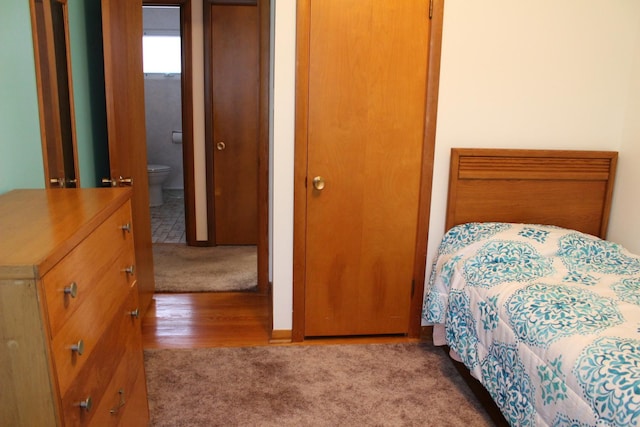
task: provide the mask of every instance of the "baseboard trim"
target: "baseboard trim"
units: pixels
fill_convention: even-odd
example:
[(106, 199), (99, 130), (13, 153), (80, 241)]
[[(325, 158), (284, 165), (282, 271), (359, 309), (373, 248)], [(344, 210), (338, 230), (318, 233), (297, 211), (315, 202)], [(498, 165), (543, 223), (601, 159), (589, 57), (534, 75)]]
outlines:
[(277, 330), (273, 329), (271, 333), (270, 343), (291, 343), (292, 341), (292, 330)]

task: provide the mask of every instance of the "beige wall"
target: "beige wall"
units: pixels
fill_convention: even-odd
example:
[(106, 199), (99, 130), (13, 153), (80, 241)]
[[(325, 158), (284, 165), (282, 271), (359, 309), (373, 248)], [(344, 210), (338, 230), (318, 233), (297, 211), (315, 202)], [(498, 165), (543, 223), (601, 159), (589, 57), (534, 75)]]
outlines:
[[(631, 81), (627, 95), (627, 105), (622, 135), (619, 164), (608, 238), (620, 243), (636, 254), (640, 254), (640, 195), (640, 140), (640, 31), (638, 31), (635, 38), (635, 50), (632, 56), (635, 60), (631, 73)], [(636, 12), (636, 16), (640, 16), (640, 13)]]
[[(463, 0), (445, 0), (441, 79), (427, 268), (443, 233), (450, 147), (488, 147), (620, 150), (620, 168), (614, 203), (614, 214), (611, 235), (630, 247), (631, 240), (637, 242), (640, 229), (633, 209), (626, 208), (640, 186), (640, 172), (636, 166), (640, 133), (638, 128), (640, 84), (640, 70), (637, 62), (640, 4), (637, 0), (613, 0), (605, 3), (594, 0), (486, 0), (482, 2)], [(295, 0), (276, 0), (275, 29), (273, 153), (273, 243), (274, 329), (292, 329), (291, 302), (293, 179), (293, 103), (295, 54), (290, 42), (295, 36)]]
[[(638, 56), (638, 35), (640, 28), (640, 3), (634, 0), (619, 0), (608, 2), (606, 7), (596, 0), (528, 1), (492, 0), (473, 2), (461, 0), (446, 0), (444, 23), (438, 123), (428, 251), (428, 270), (444, 230), (450, 147), (479, 147), (618, 150), (621, 164), (637, 162), (638, 157), (632, 155), (632, 142), (624, 143), (622, 135), (630, 115), (630, 90), (639, 96), (638, 83), (632, 85), (634, 58)], [(614, 211), (620, 211), (632, 194), (624, 194), (640, 184), (640, 176), (637, 171), (635, 176), (618, 177)], [(615, 217), (638, 235), (640, 223), (622, 214)], [(633, 131), (628, 123), (626, 132), (638, 138), (638, 130)], [(623, 244), (629, 243), (623, 234), (611, 233), (624, 240)], [(620, 183), (626, 179), (630, 181), (626, 189)]]

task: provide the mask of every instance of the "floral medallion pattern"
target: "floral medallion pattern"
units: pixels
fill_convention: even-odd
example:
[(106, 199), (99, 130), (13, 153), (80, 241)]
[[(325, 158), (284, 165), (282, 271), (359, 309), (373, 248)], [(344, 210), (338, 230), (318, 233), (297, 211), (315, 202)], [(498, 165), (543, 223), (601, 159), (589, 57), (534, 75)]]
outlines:
[(477, 305), (480, 311), (484, 330), (491, 330), (495, 329), (498, 325), (498, 321), (499, 319), (498, 314), (497, 301), (498, 297), (488, 297), (486, 301), (482, 301)]
[(516, 346), (504, 343), (494, 342), (489, 350), (488, 354), (481, 364), (482, 381), (495, 402), (511, 425), (518, 426), (529, 426), (534, 424), (532, 417), (534, 410), (534, 390), (529, 376), (526, 371), (518, 353)]
[(518, 235), (532, 239), (540, 243), (544, 243), (551, 232), (544, 230), (538, 228), (528, 227), (523, 227), (521, 231), (518, 232)]
[(516, 291), (507, 301), (506, 307), (510, 323), (514, 332), (519, 339), (528, 344), (545, 348), (561, 337), (579, 334), (583, 335), (596, 333), (609, 327), (622, 323), (624, 319), (618, 310), (614, 300), (600, 296), (585, 289), (561, 285), (551, 285), (536, 283)]
[(612, 286), (612, 288), (620, 299), (626, 302), (640, 306), (640, 278), (633, 278), (631, 279), (624, 279), (620, 282)]
[(507, 229), (511, 228), (511, 224), (499, 223), (466, 223), (452, 228), (446, 233), (441, 242), (438, 250), (439, 254), (448, 254), (453, 252), (462, 247), (467, 246), (473, 243), (487, 238)]
[(568, 283), (573, 283), (580, 284), (588, 286), (594, 286), (598, 283), (598, 279), (594, 276), (587, 273), (576, 271), (569, 271), (563, 279), (563, 282)]
[(467, 367), (472, 367), (476, 366), (478, 362), (477, 347), (478, 339), (476, 331), (476, 322), (471, 313), (469, 299), (465, 293), (456, 291), (451, 293), (449, 301), (449, 311), (447, 314), (447, 320), (445, 325), (446, 339), (452, 349), (457, 352)]
[(567, 398), (566, 375), (563, 374), (562, 369), (562, 355), (550, 361), (547, 365), (538, 365), (538, 372), (542, 395), (542, 400), (545, 405), (551, 404)]
[(558, 256), (562, 257), (564, 263), (572, 270), (580, 270), (596, 272), (608, 274), (622, 274), (631, 275), (640, 273), (640, 257), (634, 257), (623, 254), (620, 245), (612, 242), (599, 239), (596, 237), (580, 233), (572, 233), (560, 238), (559, 245)]
[(586, 398), (591, 404), (598, 417), (608, 425), (619, 426), (631, 426), (640, 424), (640, 340), (625, 339), (612, 337), (602, 337), (584, 349), (577, 361), (573, 371), (580, 384)]
[(507, 241), (491, 241), (483, 246), (474, 257), (468, 259), (464, 265), (464, 275), (468, 286), (490, 288), (500, 283), (513, 281), (518, 282), (525, 282), (551, 274), (554, 270), (550, 259), (540, 256), (534, 247), (526, 243)]
[(444, 328), (444, 336), (438, 334), (438, 341), (449, 346), (490, 393), (511, 425), (587, 426), (615, 426), (640, 425), (640, 257), (632, 254), (620, 246), (582, 233), (557, 227), (526, 224), (471, 223), (455, 227), (444, 238), (434, 263), (423, 305), (423, 319)]

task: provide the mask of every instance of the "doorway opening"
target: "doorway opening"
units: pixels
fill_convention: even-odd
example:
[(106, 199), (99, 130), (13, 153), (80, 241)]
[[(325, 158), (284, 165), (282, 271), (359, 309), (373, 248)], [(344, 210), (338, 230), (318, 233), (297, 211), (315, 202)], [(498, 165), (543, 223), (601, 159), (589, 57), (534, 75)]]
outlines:
[[(268, 158), (268, 120), (261, 121), (256, 136), (256, 156), (253, 172), (257, 178), (253, 196), (259, 208), (255, 226), (257, 232), (253, 242), (242, 242), (231, 248), (215, 247), (218, 243), (214, 238), (212, 218), (208, 215), (198, 217), (199, 224), (206, 223), (205, 238), (196, 227), (196, 195), (208, 201), (216, 197), (209, 181), (214, 165), (207, 164), (206, 182), (196, 181), (194, 161), (200, 161), (203, 156), (194, 154), (194, 117), (201, 113), (194, 104), (192, 40), (192, 21), (191, 0), (150, 0), (143, 3), (143, 40), (145, 60), (144, 68), (148, 167), (150, 180), (155, 179), (153, 169), (165, 175), (158, 198), (154, 202), (153, 185), (150, 184), (150, 204), (155, 267), (172, 263), (182, 266), (197, 257), (210, 257), (203, 252), (217, 252), (216, 259), (223, 258), (224, 264), (218, 268), (225, 271), (239, 266), (243, 271), (231, 279), (221, 277), (222, 287), (213, 291), (253, 290), (268, 295), (268, 252), (267, 235), (268, 225), (267, 210), (268, 179), (262, 179), (259, 185), (257, 176), (268, 176), (267, 162), (258, 160), (258, 155)], [(260, 100), (258, 116), (266, 116), (268, 86), (269, 2), (254, 2), (254, 8), (260, 11), (260, 26), (255, 30), (260, 38), (266, 36), (259, 55), (260, 79), (256, 98)], [(197, 270), (210, 277), (219, 275), (201, 265), (193, 268), (187, 267), (191, 274)], [(181, 253), (176, 257), (171, 246), (182, 246)], [(204, 12), (215, 2), (203, 0)], [(224, 288), (230, 282), (241, 284), (230, 289)], [(209, 138), (205, 143), (205, 148), (213, 144)], [(165, 292), (156, 282), (157, 292)], [(205, 194), (197, 193), (199, 188), (205, 188)], [(204, 33), (206, 46), (209, 34)], [(248, 286), (246, 282), (253, 282), (253, 286)], [(170, 252), (163, 256), (160, 252)], [(211, 18), (205, 13), (204, 18)]]

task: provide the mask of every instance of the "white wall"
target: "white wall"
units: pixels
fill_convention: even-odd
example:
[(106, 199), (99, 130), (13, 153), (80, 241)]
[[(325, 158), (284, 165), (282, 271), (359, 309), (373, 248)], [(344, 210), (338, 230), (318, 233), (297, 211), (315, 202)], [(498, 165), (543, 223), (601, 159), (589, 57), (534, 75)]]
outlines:
[(635, 52), (631, 55), (635, 60), (631, 73), (632, 79), (627, 93), (628, 101), (620, 149), (617, 180), (614, 192), (613, 206), (611, 215), (608, 238), (618, 242), (636, 254), (640, 254), (640, 198), (639, 194), (640, 182), (640, 66), (640, 30), (638, 30), (635, 39)]
[[(623, 126), (628, 109), (633, 58), (638, 56), (637, 44), (640, 12), (640, 2), (633, 0), (608, 1), (605, 8), (598, 0), (545, 0), (539, 1), (486, 0), (482, 2), (447, 0), (445, 6), (439, 103), (427, 267), (429, 269), (444, 228), (450, 152), (451, 147), (477, 147), (620, 150), (621, 164), (633, 162), (630, 141), (623, 152), (622, 138)], [(632, 190), (617, 187), (615, 206), (634, 195), (624, 193)], [(640, 224), (631, 224), (630, 217), (627, 224), (640, 232)], [(618, 184), (624, 180), (619, 175)]]
[(273, 330), (292, 330), (293, 236), (293, 183), (294, 161), (295, 78), (296, 0), (275, 0), (274, 12), (273, 67), (273, 83), (272, 96), (273, 102), (270, 151), (271, 191), (270, 218), (273, 297)]
[[(443, 234), (448, 180), (449, 154), (451, 147), (474, 147), (619, 150), (621, 158), (614, 208), (615, 216), (626, 227), (624, 232), (637, 237), (640, 230), (631, 211), (621, 206), (636, 195), (632, 188), (640, 186), (640, 172), (632, 166), (638, 155), (637, 140), (640, 135), (637, 125), (640, 108), (638, 104), (639, 69), (632, 59), (638, 57), (638, 39), (640, 4), (637, 0), (615, 0), (604, 3), (598, 0), (486, 0), (482, 2), (463, 0), (446, 0), (445, 10), (439, 104), (427, 268)], [(274, 81), (273, 192), (273, 249), (274, 329), (291, 329), (293, 170), (293, 99), (295, 83), (295, 52), (291, 43), (295, 38), (295, 0), (276, 0)], [(628, 179), (629, 183), (626, 189), (622, 182)]]

